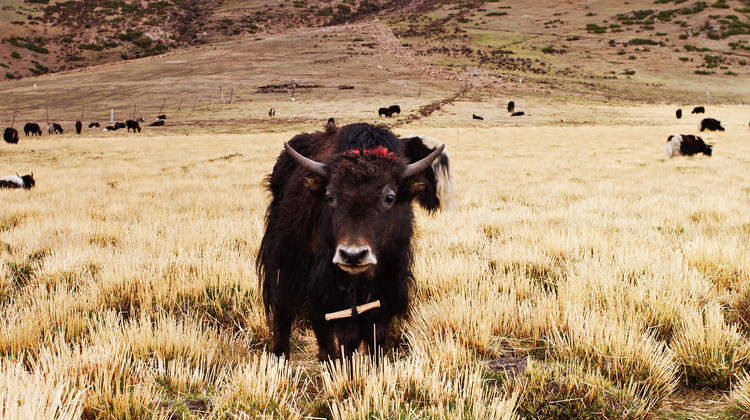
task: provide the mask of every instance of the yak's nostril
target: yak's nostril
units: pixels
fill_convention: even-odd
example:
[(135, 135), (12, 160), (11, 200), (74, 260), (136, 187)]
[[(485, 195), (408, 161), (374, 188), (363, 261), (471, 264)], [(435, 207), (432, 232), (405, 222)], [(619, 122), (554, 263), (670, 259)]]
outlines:
[(361, 264), (362, 260), (366, 257), (369, 251), (368, 249), (354, 250), (347, 250), (342, 247), (339, 251), (343, 260), (350, 265), (357, 265)]

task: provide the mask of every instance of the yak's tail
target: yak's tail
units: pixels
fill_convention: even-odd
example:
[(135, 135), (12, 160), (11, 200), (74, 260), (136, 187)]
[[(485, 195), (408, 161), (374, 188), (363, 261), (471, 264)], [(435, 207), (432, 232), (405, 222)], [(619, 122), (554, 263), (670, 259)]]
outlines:
[[(450, 166), (450, 160), (448, 152), (444, 149), (440, 156), (431, 164), (432, 176), (428, 176), (428, 182), (432, 188), (428, 188), (424, 193), (417, 197), (417, 199), (421, 206), (429, 210), (436, 210), (451, 211), (457, 209), (457, 203), (455, 191), (455, 186)], [(415, 138), (419, 139), (423, 146), (431, 152), (442, 144), (439, 140), (423, 135), (410, 135), (405, 138)], [(412, 156), (412, 160), (417, 160), (423, 158), (419, 156)], [(415, 150), (415, 148), (407, 146), (407, 149)]]

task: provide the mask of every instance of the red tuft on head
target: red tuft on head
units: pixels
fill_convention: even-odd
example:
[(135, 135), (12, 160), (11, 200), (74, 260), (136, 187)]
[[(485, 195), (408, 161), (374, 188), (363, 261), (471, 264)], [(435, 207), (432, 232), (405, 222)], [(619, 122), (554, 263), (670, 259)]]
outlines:
[(368, 149), (355, 149), (347, 151), (346, 153), (351, 154), (364, 154), (373, 155), (381, 157), (385, 157), (395, 161), (398, 159), (398, 156), (384, 147), (378, 146), (379, 147)]

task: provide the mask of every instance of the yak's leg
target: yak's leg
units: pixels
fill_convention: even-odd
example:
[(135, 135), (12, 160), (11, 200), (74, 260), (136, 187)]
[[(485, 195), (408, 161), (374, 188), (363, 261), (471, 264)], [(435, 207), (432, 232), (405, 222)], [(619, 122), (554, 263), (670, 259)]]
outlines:
[(318, 357), (320, 361), (326, 361), (330, 359), (334, 359), (338, 357), (337, 341), (334, 334), (334, 330), (330, 324), (330, 322), (325, 320), (322, 316), (317, 317), (314, 315), (312, 323), (313, 330), (315, 334), (318, 346)]
[(336, 332), (336, 336), (338, 340), (338, 351), (341, 352), (343, 347), (343, 354), (339, 353), (339, 357), (350, 357), (354, 352), (358, 350), (363, 340), (358, 324), (360, 323), (353, 319), (348, 319), (341, 322), (344, 325), (340, 325)]
[(291, 311), (278, 305), (272, 308), (272, 352), (278, 356), (284, 355), (289, 356), (290, 352), (289, 345), (292, 325), (295, 317), (292, 311)]

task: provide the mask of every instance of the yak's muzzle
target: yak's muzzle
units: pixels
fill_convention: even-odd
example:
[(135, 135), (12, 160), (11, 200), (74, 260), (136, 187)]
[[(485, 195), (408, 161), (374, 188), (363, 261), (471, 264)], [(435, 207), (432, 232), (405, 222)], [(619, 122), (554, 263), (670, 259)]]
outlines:
[(374, 255), (369, 245), (344, 245), (342, 244), (337, 247), (335, 255), (333, 259), (333, 263), (343, 270), (352, 274), (357, 274), (365, 271), (376, 264), (377, 264), (377, 260)]

